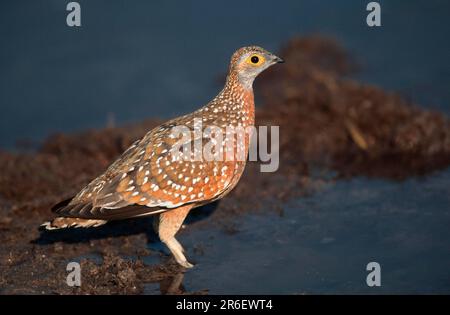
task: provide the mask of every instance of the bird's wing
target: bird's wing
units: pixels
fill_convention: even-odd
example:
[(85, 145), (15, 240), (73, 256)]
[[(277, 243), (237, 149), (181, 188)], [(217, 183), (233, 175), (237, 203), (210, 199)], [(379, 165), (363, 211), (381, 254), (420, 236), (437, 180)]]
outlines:
[[(212, 200), (226, 190), (235, 174), (235, 164), (230, 161), (206, 161), (202, 156), (198, 161), (190, 159), (184, 161), (182, 155), (177, 155), (173, 148), (182, 143), (193, 148), (195, 137), (186, 138), (173, 136), (171, 128), (175, 124), (169, 122), (151, 131), (142, 139), (134, 144), (115, 162), (108, 169), (105, 173), (93, 181), (86, 187), (66, 205), (54, 210), (57, 214), (65, 216), (101, 219), (113, 218), (118, 219), (163, 212), (185, 204)], [(203, 145), (209, 141), (202, 136), (201, 140)]]
[(73, 199), (69, 199), (54, 206), (51, 210), (59, 216), (87, 219), (115, 220), (149, 215), (167, 211), (167, 209), (154, 208), (150, 209), (144, 206), (134, 205), (130, 205), (122, 208), (112, 209), (108, 209), (100, 207), (95, 207), (92, 202), (69, 203)]

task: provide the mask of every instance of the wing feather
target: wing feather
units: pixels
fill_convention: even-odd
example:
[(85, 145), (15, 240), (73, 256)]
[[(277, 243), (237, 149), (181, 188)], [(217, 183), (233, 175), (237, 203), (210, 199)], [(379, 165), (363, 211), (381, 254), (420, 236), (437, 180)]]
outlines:
[[(91, 219), (112, 220), (163, 212), (188, 203), (205, 202), (205, 200), (212, 200), (227, 191), (231, 184), (234, 176), (239, 173), (236, 164), (231, 161), (206, 161), (202, 159), (198, 161), (177, 159), (171, 150), (178, 140), (171, 135), (172, 127), (176, 125), (177, 121), (173, 121), (154, 129), (127, 149), (102, 175), (92, 181), (71, 200), (65, 204), (60, 204), (55, 211), (58, 215)], [(194, 141), (199, 140), (194, 138), (188, 142), (194, 148)], [(195, 124), (191, 121), (191, 131)]]

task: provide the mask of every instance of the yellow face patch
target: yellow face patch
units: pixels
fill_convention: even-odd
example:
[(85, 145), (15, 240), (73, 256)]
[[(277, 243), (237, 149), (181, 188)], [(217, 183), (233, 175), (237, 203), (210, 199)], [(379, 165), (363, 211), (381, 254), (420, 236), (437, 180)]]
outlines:
[(253, 66), (258, 66), (262, 65), (265, 61), (265, 59), (262, 55), (258, 54), (253, 54), (247, 58), (246, 61), (249, 64)]

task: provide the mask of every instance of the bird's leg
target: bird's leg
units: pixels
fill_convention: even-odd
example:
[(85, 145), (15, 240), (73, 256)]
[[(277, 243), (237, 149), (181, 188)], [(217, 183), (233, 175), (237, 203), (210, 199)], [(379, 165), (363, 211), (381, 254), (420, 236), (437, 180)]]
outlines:
[(184, 250), (180, 243), (175, 239), (175, 235), (178, 231), (187, 215), (192, 207), (192, 205), (188, 205), (176, 209), (161, 213), (158, 218), (155, 218), (155, 230), (158, 234), (160, 239), (169, 249), (174, 256), (177, 262), (182, 266), (186, 268), (190, 268), (194, 266), (190, 263), (189, 263), (184, 255)]
[(183, 249), (174, 237), (173, 237), (166, 241), (162, 240), (168, 247), (174, 256), (177, 262), (182, 266), (186, 268), (192, 268), (193, 266), (194, 265), (189, 262), (188, 262), (184, 254), (183, 253)]

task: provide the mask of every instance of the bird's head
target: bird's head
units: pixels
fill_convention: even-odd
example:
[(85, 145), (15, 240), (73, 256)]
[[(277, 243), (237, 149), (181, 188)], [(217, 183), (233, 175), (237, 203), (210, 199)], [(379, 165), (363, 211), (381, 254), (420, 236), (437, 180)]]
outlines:
[(260, 47), (256, 46), (248, 46), (238, 49), (232, 56), (230, 65), (228, 78), (232, 80), (237, 80), (238, 83), (245, 87), (250, 88), (256, 76), (269, 67), (277, 63), (282, 63), (285, 61), (279, 57)]

